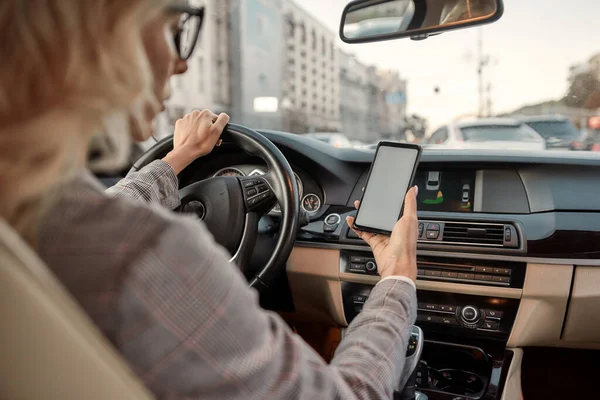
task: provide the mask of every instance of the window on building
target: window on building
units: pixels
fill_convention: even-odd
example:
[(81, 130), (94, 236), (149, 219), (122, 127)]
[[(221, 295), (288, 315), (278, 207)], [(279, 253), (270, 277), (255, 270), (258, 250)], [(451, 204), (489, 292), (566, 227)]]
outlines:
[(288, 37), (294, 37), (295, 33), (295, 23), (292, 16), (290, 15), (288, 15), (287, 20), (287, 33)]
[(304, 24), (302, 23), (301, 22), (300, 29), (301, 35), (300, 40), (302, 44), (306, 44), (306, 28)]
[(317, 37), (315, 29), (312, 29), (312, 36), (311, 40), (312, 44), (312, 48), (315, 52), (317, 49)]
[(325, 36), (322, 36), (321, 40), (322, 46), (322, 55), (325, 56), (326, 56), (327, 52), (327, 48)]
[(263, 92), (269, 91), (268, 90), (268, 79), (266, 75), (264, 74), (260, 74), (258, 78), (259, 89)]

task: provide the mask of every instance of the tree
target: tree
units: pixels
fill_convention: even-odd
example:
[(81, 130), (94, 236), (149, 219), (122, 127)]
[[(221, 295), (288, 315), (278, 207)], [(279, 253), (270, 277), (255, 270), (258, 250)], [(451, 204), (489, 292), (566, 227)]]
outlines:
[(424, 137), (426, 132), (427, 126), (427, 120), (424, 118), (416, 114), (413, 114), (406, 117), (406, 127), (405, 131), (411, 131), (414, 136), (419, 139)]
[(600, 82), (593, 71), (586, 71), (577, 73), (575, 69), (572, 68), (572, 75), (569, 80), (570, 84), (569, 89), (566, 95), (562, 100), (565, 105), (571, 107), (594, 109), (600, 107)]

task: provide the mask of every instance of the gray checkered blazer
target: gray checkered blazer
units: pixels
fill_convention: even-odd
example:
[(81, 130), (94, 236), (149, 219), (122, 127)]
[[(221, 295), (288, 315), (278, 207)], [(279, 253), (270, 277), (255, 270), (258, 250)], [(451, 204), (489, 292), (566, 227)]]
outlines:
[(105, 194), (100, 184), (88, 173), (84, 173), (65, 190), (55, 208), (49, 214), (41, 230), (39, 248), (42, 257), (105, 335), (123, 355), (135, 373), (159, 399), (389, 399), (403, 366), (409, 331), (416, 318), (416, 293), (409, 283), (387, 279), (376, 286), (359, 316), (354, 319), (329, 365), (275, 314), (260, 308), (257, 294), (251, 289), (238, 269), (228, 263), (229, 255), (218, 245), (202, 223), (189, 216), (177, 215), (169, 210), (179, 204), (177, 178), (171, 168), (162, 161), (156, 161), (139, 172), (130, 175)]

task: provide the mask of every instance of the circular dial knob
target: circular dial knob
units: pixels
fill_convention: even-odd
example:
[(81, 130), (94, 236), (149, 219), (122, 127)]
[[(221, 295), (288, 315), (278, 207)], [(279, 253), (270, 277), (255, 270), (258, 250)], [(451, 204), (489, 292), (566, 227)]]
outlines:
[(480, 314), (479, 310), (472, 306), (465, 306), (461, 311), (461, 316), (463, 320), (467, 323), (475, 323), (479, 320), (480, 316)]
[(377, 266), (375, 262), (371, 261), (370, 261), (366, 263), (366, 270), (369, 272), (376, 272), (377, 270)]

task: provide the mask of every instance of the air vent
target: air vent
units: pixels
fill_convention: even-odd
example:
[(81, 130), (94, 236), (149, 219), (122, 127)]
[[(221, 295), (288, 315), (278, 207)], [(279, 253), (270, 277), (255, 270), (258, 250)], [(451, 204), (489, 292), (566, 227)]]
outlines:
[[(486, 246), (504, 247), (505, 242), (511, 242), (512, 230), (510, 225), (498, 224), (451, 222), (445, 222), (444, 227), (442, 241), (447, 242), (475, 245)], [(508, 228), (510, 233), (507, 238), (505, 228)]]
[(419, 242), (429, 244), (452, 245), (463, 245), (498, 248), (515, 249), (519, 249), (519, 242), (518, 231), (514, 224), (508, 223), (448, 221), (428, 221), (419, 220)]

